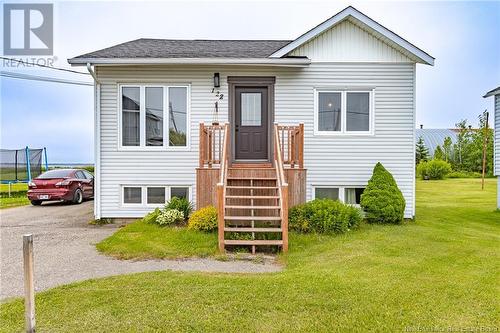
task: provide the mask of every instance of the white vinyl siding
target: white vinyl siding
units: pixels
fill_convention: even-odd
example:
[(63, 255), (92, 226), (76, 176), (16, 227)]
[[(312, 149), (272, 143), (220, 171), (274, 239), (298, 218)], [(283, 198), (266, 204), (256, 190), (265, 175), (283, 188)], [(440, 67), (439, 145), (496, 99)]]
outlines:
[[(499, 176), (500, 178), (500, 94), (494, 96), (495, 102), (495, 175)], [(499, 192), (500, 193), (500, 187), (498, 190)], [(499, 201), (500, 199), (500, 194), (499, 195)]]
[[(102, 217), (138, 217), (150, 210), (146, 207), (132, 209), (121, 207), (120, 194), (120, 184), (146, 184), (195, 185), (195, 169), (198, 165), (198, 134), (199, 122), (211, 122), (213, 117), (213, 73), (221, 72), (221, 86), (219, 90), (225, 97), (219, 103), (219, 121), (224, 122), (228, 119), (228, 95), (227, 76), (275, 76), (275, 121), (284, 124), (305, 123), (304, 159), (307, 170), (307, 200), (312, 198), (312, 184), (350, 185), (364, 187), (371, 176), (374, 165), (380, 161), (394, 176), (407, 201), (405, 217), (411, 217), (414, 213), (414, 105), (415, 64), (398, 63), (352, 63), (338, 64), (314, 63), (305, 68), (242, 67), (232, 66), (120, 66), (96, 67), (101, 89), (100, 198)], [(135, 82), (148, 83), (190, 84), (190, 146), (182, 151), (152, 151), (147, 147), (134, 147), (133, 151), (119, 151), (117, 91), (119, 84), (131, 84)], [(374, 87), (373, 102), (373, 135), (314, 136), (314, 92), (316, 87)], [(191, 193), (194, 202), (196, 193)]]
[(360, 23), (355, 24), (349, 20), (345, 20), (333, 28), (326, 31), (290, 52), (290, 56), (306, 56), (314, 61), (329, 62), (405, 62), (410, 63), (417, 59), (411, 54), (387, 39), (373, 34), (362, 28)]

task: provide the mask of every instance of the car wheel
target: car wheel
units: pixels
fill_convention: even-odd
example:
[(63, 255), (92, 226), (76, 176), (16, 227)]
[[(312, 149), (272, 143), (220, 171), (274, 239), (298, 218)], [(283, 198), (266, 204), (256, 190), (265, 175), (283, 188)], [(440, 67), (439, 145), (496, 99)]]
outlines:
[(31, 203), (32, 205), (37, 206), (41, 205), (42, 203), (42, 201), (38, 200), (32, 200)]
[(83, 195), (81, 189), (76, 189), (74, 194), (73, 201), (71, 201), (75, 204), (81, 204), (83, 201)]

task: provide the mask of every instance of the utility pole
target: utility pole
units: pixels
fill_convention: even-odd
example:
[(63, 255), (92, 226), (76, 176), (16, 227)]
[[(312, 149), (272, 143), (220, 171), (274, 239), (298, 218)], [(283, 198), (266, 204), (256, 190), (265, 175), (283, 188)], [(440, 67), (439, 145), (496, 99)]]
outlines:
[(487, 150), (488, 138), (488, 128), (489, 114), (486, 109), (483, 114), (485, 118), (485, 122), (483, 132), (484, 130), (483, 145), (483, 152), (482, 171), (482, 190), (484, 190), (485, 175), (486, 169)]

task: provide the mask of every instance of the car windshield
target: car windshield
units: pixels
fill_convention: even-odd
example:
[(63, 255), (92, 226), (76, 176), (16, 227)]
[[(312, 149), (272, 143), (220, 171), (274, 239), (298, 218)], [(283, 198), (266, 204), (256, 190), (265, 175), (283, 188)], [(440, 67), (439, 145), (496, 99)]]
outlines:
[(73, 170), (66, 170), (63, 169), (59, 170), (51, 170), (44, 173), (37, 177), (39, 179), (46, 179), (61, 178), (70, 177)]

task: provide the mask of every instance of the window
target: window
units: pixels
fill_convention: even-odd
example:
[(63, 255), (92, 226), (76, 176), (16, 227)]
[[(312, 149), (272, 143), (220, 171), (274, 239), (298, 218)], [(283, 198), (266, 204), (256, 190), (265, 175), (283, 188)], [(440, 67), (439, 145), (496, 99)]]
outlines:
[(123, 202), (126, 204), (141, 204), (142, 202), (142, 188), (140, 187), (124, 187), (123, 190)]
[(95, 177), (89, 172), (84, 170), (83, 172), (86, 178), (90, 180), (91, 180)]
[(319, 131), (341, 131), (341, 93), (337, 92), (320, 92), (318, 98), (319, 102), (318, 111), (318, 127)]
[(81, 179), (86, 179), (86, 178), (83, 172), (81, 171), (76, 171), (75, 174), (76, 178)]
[(123, 204), (129, 204), (140, 205), (144, 207), (151, 206), (162, 206), (173, 197), (185, 198), (190, 201), (190, 186), (175, 186), (153, 185), (127, 185), (123, 187)]
[(142, 146), (159, 148), (164, 147), (188, 147), (189, 113), (188, 86), (139, 85), (135, 86), (121, 86), (121, 147)]
[(370, 133), (371, 129), (372, 113), (371, 101), (372, 91), (317, 91), (317, 102), (315, 114), (315, 134), (331, 134), (338, 133), (342, 134), (351, 133)]
[(171, 187), (171, 191), (170, 195), (171, 199), (173, 197), (184, 198), (189, 199), (189, 188), (187, 187)]
[(163, 144), (163, 88), (155, 87), (146, 87), (146, 102), (146, 146), (162, 146)]
[(369, 131), (369, 92), (347, 92), (347, 101), (346, 110), (347, 114), (346, 118), (347, 124), (347, 131)]
[(187, 87), (170, 87), (169, 90), (169, 146), (186, 146), (187, 144)]
[(327, 188), (317, 187), (319, 188), (315, 188), (315, 198), (318, 199), (324, 199), (326, 198), (334, 200), (339, 200), (339, 188)]
[(361, 200), (361, 196), (366, 188), (362, 187), (346, 186), (330, 187), (326, 186), (318, 186), (313, 188), (314, 194), (314, 199), (324, 199), (326, 198), (334, 200), (338, 200), (347, 204), (354, 205), (359, 205)]
[(165, 187), (148, 187), (147, 190), (147, 203), (150, 204), (163, 204), (166, 202), (165, 197)]
[(122, 90), (122, 142), (123, 146), (140, 146), (140, 91), (139, 87), (124, 87)]
[(241, 126), (261, 126), (262, 110), (261, 99), (261, 93), (241, 93)]
[(356, 205), (360, 205), (361, 196), (364, 191), (364, 188), (345, 188), (345, 195), (344, 202), (348, 204)]

